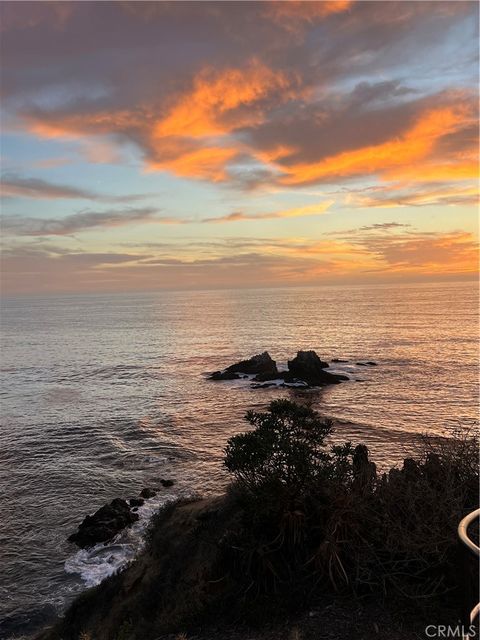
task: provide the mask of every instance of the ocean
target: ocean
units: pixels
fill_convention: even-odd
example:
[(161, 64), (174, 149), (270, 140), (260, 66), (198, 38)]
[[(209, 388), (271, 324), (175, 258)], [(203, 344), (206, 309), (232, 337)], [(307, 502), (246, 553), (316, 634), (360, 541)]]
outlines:
[[(478, 284), (460, 283), (176, 292), (12, 298), (2, 300), (0, 478), (0, 639), (28, 637), (54, 618), (76, 594), (120, 568), (140, 550), (150, 515), (164, 503), (181, 495), (220, 493), (229, 480), (222, 466), (222, 453), (228, 437), (247, 428), (242, 416), (249, 409), (261, 410), (274, 398), (287, 397), (311, 402), (320, 413), (335, 420), (335, 441), (365, 442), (380, 470), (400, 463), (424, 433), (443, 436), (453, 429), (471, 429), (478, 419)], [(348, 359), (330, 370), (349, 374), (351, 381), (318, 390), (282, 389), (252, 389), (248, 381), (213, 382), (206, 379), (208, 373), (265, 350), (282, 366), (300, 349), (314, 349), (325, 360)], [(175, 485), (160, 492), (139, 511), (141, 520), (110, 545), (81, 552), (66, 540), (86, 515), (116, 497), (135, 497), (143, 487), (157, 486), (160, 478), (175, 479)], [(378, 366), (362, 367), (355, 362), (373, 360)]]

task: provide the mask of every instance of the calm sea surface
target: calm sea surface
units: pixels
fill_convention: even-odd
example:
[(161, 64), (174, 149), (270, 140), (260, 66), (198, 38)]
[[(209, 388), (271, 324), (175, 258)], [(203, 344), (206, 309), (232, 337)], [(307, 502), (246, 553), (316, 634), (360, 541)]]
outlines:
[[(364, 441), (380, 468), (399, 462), (419, 433), (441, 434), (452, 427), (473, 425), (477, 417), (478, 308), (476, 283), (338, 287), (80, 296), (7, 299), (2, 304), (0, 475), (0, 639), (29, 635), (56, 614), (80, 590), (99, 581), (135, 555), (142, 543), (142, 533), (152, 511), (167, 499), (192, 491), (205, 494), (220, 492), (227, 479), (222, 467), (222, 450), (228, 437), (244, 428), (242, 417), (248, 408), (263, 408), (271, 399), (280, 397), (309, 398), (321, 413), (336, 420), (336, 440)], [(207, 382), (206, 373), (267, 349), (281, 365), (299, 349), (315, 349), (323, 359), (344, 358), (352, 362), (340, 367), (355, 380), (319, 391), (250, 388), (249, 382)], [(140, 523), (109, 546), (81, 552), (65, 541), (85, 515), (114, 498), (135, 496), (143, 486), (155, 486), (160, 478), (175, 478), (176, 484), (141, 509)], [(376, 360), (378, 367), (357, 367), (357, 360)]]

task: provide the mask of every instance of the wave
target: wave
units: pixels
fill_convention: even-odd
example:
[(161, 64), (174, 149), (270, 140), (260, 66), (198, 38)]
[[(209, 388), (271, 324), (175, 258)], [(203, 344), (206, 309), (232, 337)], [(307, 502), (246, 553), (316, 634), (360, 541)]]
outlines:
[(138, 510), (139, 520), (130, 527), (122, 531), (110, 543), (100, 543), (89, 549), (82, 549), (67, 558), (64, 565), (66, 573), (79, 575), (87, 588), (98, 585), (105, 579), (123, 569), (139, 555), (146, 543), (146, 538), (145, 534), (152, 516), (166, 506), (182, 499), (194, 497), (196, 493), (189, 491), (158, 495), (146, 501)]

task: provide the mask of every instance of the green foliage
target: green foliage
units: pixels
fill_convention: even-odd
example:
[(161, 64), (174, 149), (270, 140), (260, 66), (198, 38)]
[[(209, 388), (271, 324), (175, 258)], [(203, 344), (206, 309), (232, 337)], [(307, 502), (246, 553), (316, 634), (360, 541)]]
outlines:
[(228, 442), (225, 452), (225, 466), (246, 489), (256, 491), (267, 485), (276, 485), (287, 489), (295, 494), (301, 491), (321, 474), (329, 457), (325, 450), (325, 439), (332, 431), (332, 421), (322, 420), (317, 413), (310, 408), (282, 399), (271, 402), (267, 412), (261, 413), (250, 411), (246, 414), (246, 420), (253, 426), (255, 430), (232, 437)]

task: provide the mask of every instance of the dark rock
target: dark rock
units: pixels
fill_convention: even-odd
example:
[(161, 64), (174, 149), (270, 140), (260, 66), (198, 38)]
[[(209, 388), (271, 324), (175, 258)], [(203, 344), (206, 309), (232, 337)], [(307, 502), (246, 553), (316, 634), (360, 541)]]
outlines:
[(273, 379), (281, 378), (281, 373), (280, 375), (278, 371), (274, 372), (270, 372), (260, 373), (255, 376), (254, 381), (257, 382), (263, 382), (270, 381)]
[(224, 372), (232, 372), (236, 373), (270, 375), (274, 377), (278, 375), (278, 370), (275, 362), (266, 351), (260, 354), (256, 355), (247, 360), (241, 361), (230, 366)]
[(441, 486), (444, 479), (444, 468), (441, 461), (439, 455), (433, 452), (427, 454), (425, 462), (423, 468), (424, 473), (426, 477), (433, 486)]
[(285, 382), (292, 382), (296, 380), (304, 381), (311, 386), (321, 386), (331, 384), (336, 384), (344, 380), (350, 380), (347, 376), (329, 373), (324, 370), (329, 364), (321, 361), (316, 352), (312, 351), (299, 351), (294, 359), (288, 362), (289, 372), (283, 375)]
[(229, 366), (225, 370), (212, 373), (209, 378), (211, 380), (232, 380), (246, 377), (246, 375), (256, 374), (256, 381), (265, 381), (274, 379), (279, 376), (276, 364), (267, 352), (262, 353), (254, 356), (248, 360), (244, 360)]
[(148, 499), (153, 497), (156, 495), (156, 491), (150, 488), (145, 488), (140, 492), (140, 496), (143, 498)]
[(67, 539), (82, 548), (87, 548), (99, 543), (108, 541), (115, 537), (121, 530), (130, 525), (138, 519), (138, 515), (130, 510), (128, 503), (124, 500), (116, 498), (109, 504), (105, 505), (92, 515), (88, 515), (79, 526), (78, 531)]
[(241, 377), (239, 374), (231, 371), (217, 371), (212, 373), (209, 377), (210, 380), (229, 380), (240, 379)]
[(377, 363), (372, 361), (367, 361), (365, 362), (357, 362), (356, 365), (361, 366), (377, 366)]
[(116, 498), (114, 499), (113, 499), (109, 506), (113, 508), (114, 509), (121, 510), (125, 510), (123, 509), (128, 508), (128, 504), (125, 499)]
[(358, 366), (367, 366), (367, 364), (362, 362), (356, 362), (355, 364)]
[(421, 471), (417, 461), (411, 458), (406, 458), (403, 462), (402, 472), (405, 476), (408, 481), (414, 481), (418, 479), (421, 475)]
[(161, 483), (163, 487), (170, 487), (174, 485), (175, 484), (174, 480), (168, 479), (161, 479), (160, 482)]
[(342, 359), (335, 358), (331, 360), (333, 361), (331, 362), (336, 363), (347, 363), (350, 361)]
[(377, 476), (376, 466), (374, 462), (369, 461), (368, 454), (368, 448), (364, 445), (356, 445), (353, 455), (353, 488), (359, 490), (364, 490), (372, 488)]
[(129, 505), (132, 507), (139, 507), (143, 505), (145, 501), (144, 500), (143, 498), (130, 498), (129, 501)]

